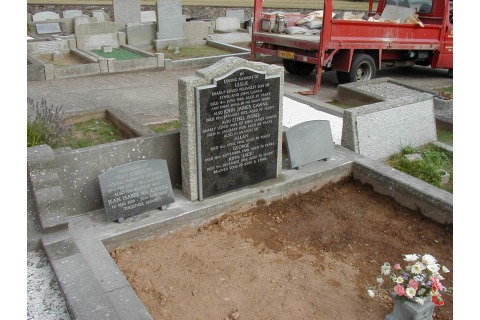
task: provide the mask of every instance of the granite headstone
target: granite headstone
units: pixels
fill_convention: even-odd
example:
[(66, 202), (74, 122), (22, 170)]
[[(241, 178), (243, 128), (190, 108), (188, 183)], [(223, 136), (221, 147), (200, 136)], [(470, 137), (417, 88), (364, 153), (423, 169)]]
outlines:
[(149, 210), (160, 208), (165, 209), (167, 205), (174, 202), (174, 198), (166, 160), (158, 159), (156, 160), (143, 160), (135, 161), (118, 166), (99, 175), (99, 181), (106, 213), (108, 221), (116, 221), (123, 222), (124, 218), (143, 213)]
[(250, 61), (235, 57), (227, 57), (206, 68), (197, 70), (194, 76), (179, 79), (179, 119), (182, 124), (180, 132), (182, 175), (182, 190), (188, 200), (200, 200), (242, 188), (270, 179), (278, 177), (282, 169), (282, 130), (281, 126), (283, 115), (283, 82), (284, 70), (279, 66)]

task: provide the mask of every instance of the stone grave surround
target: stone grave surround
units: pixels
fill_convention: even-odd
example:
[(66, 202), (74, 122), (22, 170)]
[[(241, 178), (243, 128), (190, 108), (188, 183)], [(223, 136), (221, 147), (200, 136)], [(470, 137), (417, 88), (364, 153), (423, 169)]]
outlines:
[[(268, 172), (265, 179), (277, 177), (281, 173), (282, 165), (282, 120), (284, 72), (282, 67), (247, 60), (235, 57), (227, 57), (209, 67), (197, 71), (196, 75), (179, 79), (179, 119), (182, 124), (180, 134), (182, 178), (183, 194), (191, 201), (197, 200), (235, 189), (237, 178), (239, 188), (258, 181), (247, 176), (253, 175), (250, 168), (259, 175)], [(212, 113), (214, 103), (220, 104), (219, 113), (238, 113), (236, 117), (220, 116), (224, 121), (220, 120), (205, 111), (209, 108)], [(239, 95), (244, 92), (246, 99), (239, 102), (240, 98), (224, 95), (222, 89), (231, 87), (240, 89)], [(209, 140), (206, 130), (213, 130), (217, 130)], [(266, 99), (254, 103), (257, 94)], [(214, 183), (218, 183), (220, 191), (212, 189)], [(209, 94), (217, 99), (208, 99)], [(253, 163), (243, 158), (248, 156)], [(228, 107), (236, 104), (236, 107)], [(244, 121), (246, 127), (242, 127)]]

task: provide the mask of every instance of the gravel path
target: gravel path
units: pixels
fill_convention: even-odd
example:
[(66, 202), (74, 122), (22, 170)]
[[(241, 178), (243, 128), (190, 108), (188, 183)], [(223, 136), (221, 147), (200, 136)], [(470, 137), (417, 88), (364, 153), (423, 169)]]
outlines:
[(27, 311), (27, 320), (70, 320), (71, 318), (66, 308), (65, 302), (47, 258), (43, 251), (32, 251), (27, 253), (27, 265), (28, 269), (27, 278), (27, 290), (28, 294)]

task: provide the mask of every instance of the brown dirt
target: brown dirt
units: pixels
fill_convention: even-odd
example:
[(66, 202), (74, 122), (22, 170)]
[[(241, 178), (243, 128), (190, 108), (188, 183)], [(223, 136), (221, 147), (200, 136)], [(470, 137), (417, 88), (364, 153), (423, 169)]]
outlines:
[(63, 66), (76, 65), (89, 63), (70, 53), (67, 54), (64, 54), (63, 58), (61, 60), (55, 61), (51, 59), (51, 54), (41, 54), (37, 56), (37, 57), (45, 63), (59, 66)]
[[(337, 183), (328, 185), (320, 190), (290, 197), (267, 205), (261, 201), (250, 211), (236, 214), (230, 213), (197, 228), (187, 228), (166, 236), (132, 243), (129, 247), (116, 249), (111, 254), (154, 319), (326, 319), (383, 319), (392, 309), (392, 299), (386, 295), (369, 298), (365, 287), (373, 285), (383, 262), (401, 262), (402, 254), (415, 253), (433, 255), (451, 271), (443, 282), (448, 287), (453, 286), (453, 232), (451, 227), (446, 227), (425, 219), (416, 212), (405, 208), (389, 198), (372, 191), (371, 187), (349, 178)], [(453, 296), (444, 296), (445, 306), (436, 308), (434, 319), (453, 319)]]

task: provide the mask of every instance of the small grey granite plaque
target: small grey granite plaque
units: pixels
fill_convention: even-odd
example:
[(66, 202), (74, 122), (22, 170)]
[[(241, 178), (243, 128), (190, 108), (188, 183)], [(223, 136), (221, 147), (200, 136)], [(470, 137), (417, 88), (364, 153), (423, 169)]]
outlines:
[(51, 34), (62, 33), (60, 22), (53, 22), (49, 23), (36, 23), (35, 25), (37, 33), (37, 34), (41, 35), (42, 34)]
[(99, 175), (99, 180), (105, 209), (108, 221), (118, 220), (119, 222), (123, 222), (124, 218), (142, 213), (152, 209), (160, 208), (164, 209), (166, 205), (174, 202), (173, 193), (166, 160), (159, 159), (157, 160), (140, 160), (121, 165)]
[(236, 68), (223, 76), (213, 80), (213, 84), (196, 88), (197, 149), (198, 159), (199, 200), (250, 185), (269, 179), (277, 177), (277, 155), (278, 149), (280, 76), (272, 76), (268, 77), (265, 73), (246, 68)]
[(290, 128), (285, 132), (288, 155), (289, 159), (290, 167), (299, 169), (304, 165), (320, 160), (326, 159), (334, 154), (334, 144), (329, 120), (313, 120), (300, 123)]

